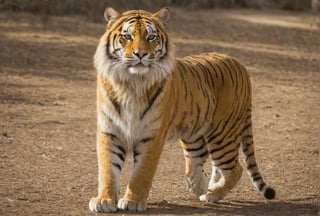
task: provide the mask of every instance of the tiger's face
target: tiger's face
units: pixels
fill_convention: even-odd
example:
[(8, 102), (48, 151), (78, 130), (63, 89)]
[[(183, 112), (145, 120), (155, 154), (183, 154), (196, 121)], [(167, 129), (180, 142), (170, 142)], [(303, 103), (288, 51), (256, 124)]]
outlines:
[(107, 21), (107, 28), (106, 32), (101, 39), (95, 57), (95, 65), (99, 71), (104, 71), (107, 76), (123, 81), (137, 79), (136, 77), (157, 81), (164, 79), (173, 68), (174, 60), (172, 48), (167, 34), (165, 30), (165, 26), (169, 18), (168, 10), (164, 8), (153, 14), (140, 10), (132, 10), (121, 14), (110, 7), (105, 10), (105, 18)]
[(161, 41), (161, 35), (154, 22), (145, 18), (143, 19), (138, 13), (138, 16), (134, 16), (123, 23), (119, 29), (119, 34), (120, 34), (118, 43), (119, 47), (117, 54), (122, 57), (123, 63), (127, 65), (129, 73), (136, 74), (144, 74), (148, 72), (154, 61), (159, 61), (161, 57), (163, 44), (162, 46)]

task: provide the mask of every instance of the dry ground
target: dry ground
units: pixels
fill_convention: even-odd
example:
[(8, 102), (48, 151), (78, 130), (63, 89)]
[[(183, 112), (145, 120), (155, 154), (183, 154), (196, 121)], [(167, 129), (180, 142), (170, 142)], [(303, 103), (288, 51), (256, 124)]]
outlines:
[[(320, 109), (320, 47), (318, 17), (310, 14), (273, 11), (235, 10), (226, 11), (220, 10), (186, 11), (173, 8), (169, 29), (176, 45), (177, 56), (210, 51), (224, 52), (234, 56), (247, 65), (252, 78), (254, 96), (253, 117), (257, 159), (265, 180), (277, 190), (277, 200), (270, 202), (265, 201), (263, 197), (255, 191), (246, 173), (240, 182), (223, 201), (216, 204), (202, 204), (185, 190), (184, 177), (184, 160), (178, 144), (170, 144), (166, 145), (150, 195), (148, 215), (319, 215), (320, 189), (319, 177)], [(92, 59), (98, 39), (104, 30), (104, 25), (91, 23), (80, 17), (57, 17), (37, 16), (29, 14), (0, 12), (0, 215), (92, 215), (88, 209), (88, 202), (91, 197), (96, 195), (97, 182), (97, 162), (95, 150), (95, 73), (92, 66)], [(123, 190), (130, 171), (128, 164), (123, 173)], [(119, 216), (125, 212), (118, 212)]]

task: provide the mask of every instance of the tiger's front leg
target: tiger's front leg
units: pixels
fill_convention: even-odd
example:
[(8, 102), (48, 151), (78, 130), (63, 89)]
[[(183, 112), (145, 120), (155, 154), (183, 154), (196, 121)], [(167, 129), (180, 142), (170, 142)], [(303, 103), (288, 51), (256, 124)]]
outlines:
[(160, 157), (163, 148), (164, 142), (164, 138), (145, 138), (140, 141), (134, 149), (134, 163), (132, 175), (129, 181), (126, 192), (123, 198), (119, 200), (118, 204), (118, 208), (124, 210), (140, 211), (145, 211), (147, 208), (147, 200), (152, 183)]
[(90, 210), (94, 212), (113, 212), (117, 211), (117, 203), (119, 194), (120, 182), (120, 172), (122, 167), (124, 163), (126, 151), (117, 141), (118, 139), (115, 135), (108, 133), (101, 132), (98, 128), (97, 135), (97, 149), (98, 159), (99, 175), (98, 179), (99, 183), (98, 190), (98, 196), (90, 200), (89, 205)]

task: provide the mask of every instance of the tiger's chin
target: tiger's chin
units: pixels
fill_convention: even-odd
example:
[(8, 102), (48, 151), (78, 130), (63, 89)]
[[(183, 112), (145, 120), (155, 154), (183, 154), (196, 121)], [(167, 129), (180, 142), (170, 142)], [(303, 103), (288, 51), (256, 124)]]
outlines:
[(130, 74), (137, 75), (143, 75), (147, 74), (150, 70), (150, 67), (149, 66), (145, 66), (141, 64), (138, 65), (134, 66), (132, 66), (128, 67), (128, 70)]

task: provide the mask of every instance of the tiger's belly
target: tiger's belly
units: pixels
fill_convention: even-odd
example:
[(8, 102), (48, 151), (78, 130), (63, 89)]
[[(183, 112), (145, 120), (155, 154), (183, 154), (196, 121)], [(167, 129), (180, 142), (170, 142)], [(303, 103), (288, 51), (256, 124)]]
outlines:
[(196, 130), (193, 124), (181, 122), (179, 124), (171, 126), (167, 136), (167, 142), (171, 143), (176, 142), (181, 139), (188, 142), (192, 142), (195, 140), (199, 139), (199, 137), (203, 137), (204, 138), (208, 131), (209, 123), (209, 121), (205, 121), (201, 122), (201, 126), (200, 127), (200, 123)]

